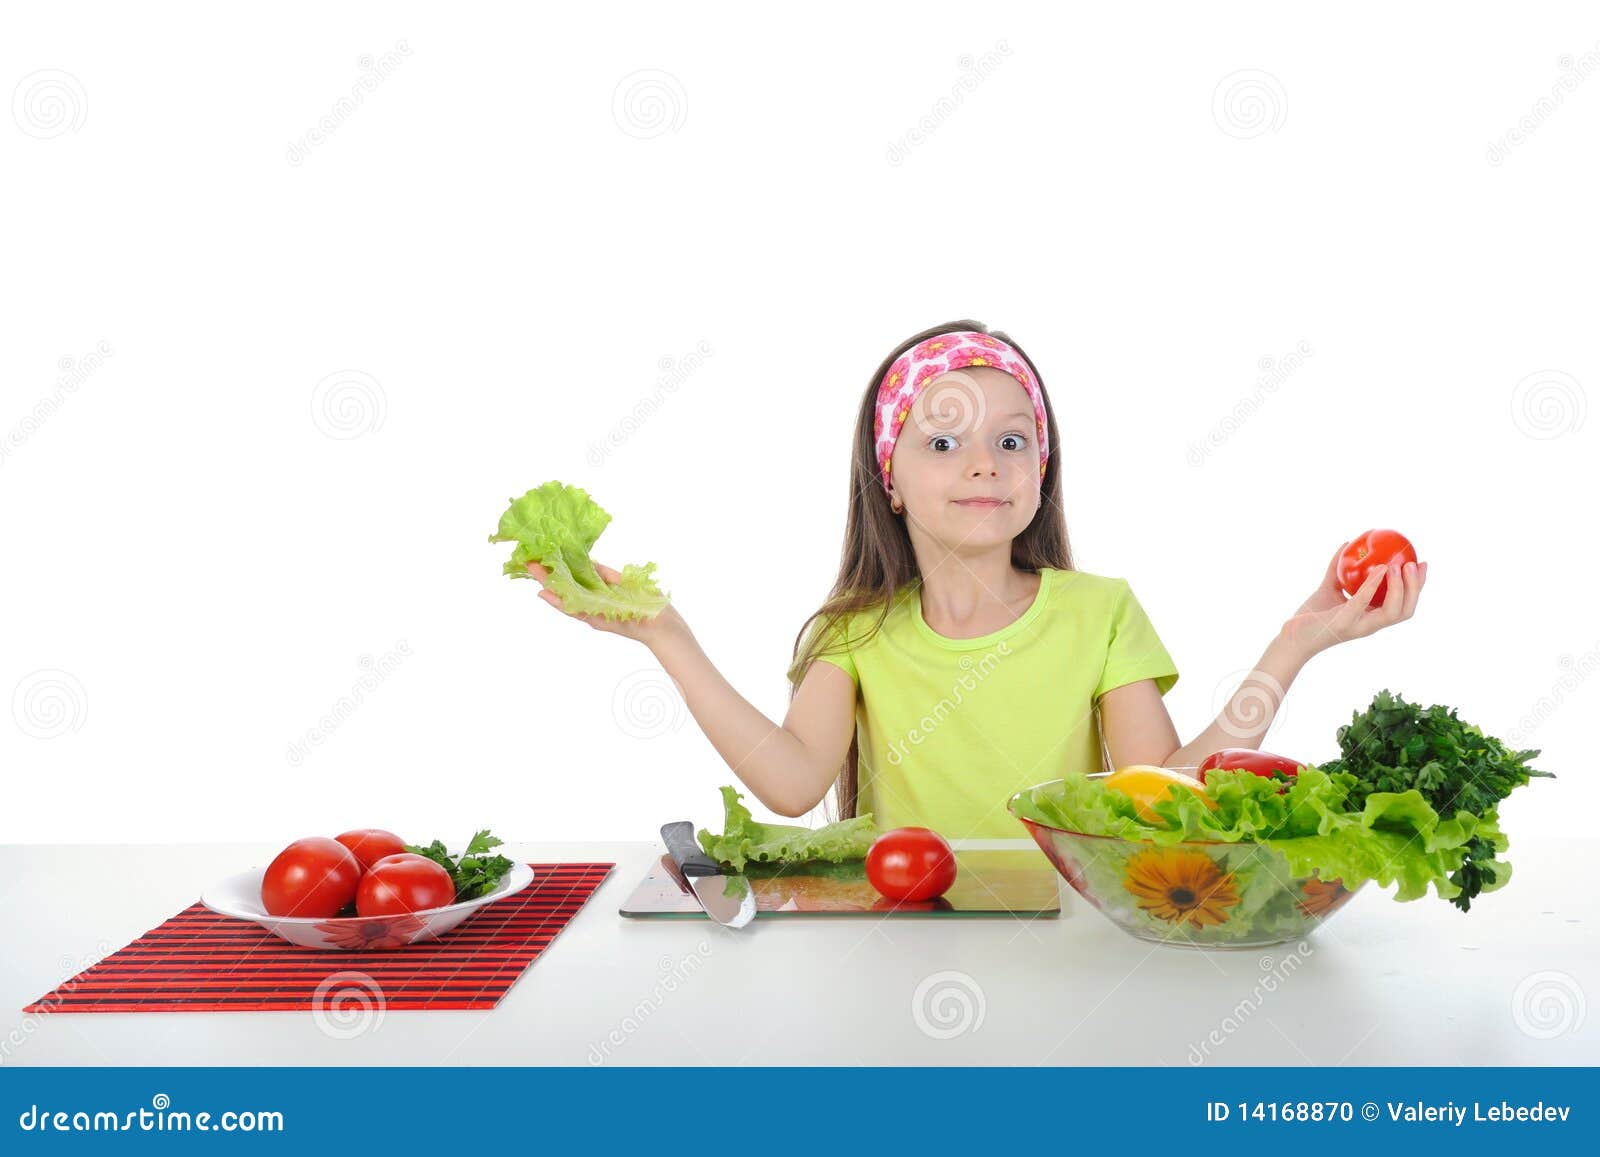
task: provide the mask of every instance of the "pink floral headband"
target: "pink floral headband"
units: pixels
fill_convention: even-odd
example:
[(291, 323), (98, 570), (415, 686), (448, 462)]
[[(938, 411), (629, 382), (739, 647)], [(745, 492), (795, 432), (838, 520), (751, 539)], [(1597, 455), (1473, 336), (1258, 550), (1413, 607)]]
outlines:
[(928, 338), (897, 358), (879, 386), (875, 420), (875, 445), (881, 480), (886, 492), (889, 488), (891, 459), (898, 436), (918, 394), (929, 383), (947, 372), (975, 367), (999, 368), (1014, 377), (1030, 395), (1035, 413), (1040, 459), (1040, 476), (1044, 475), (1049, 451), (1043, 394), (1024, 358), (1014, 347), (992, 336), (971, 331), (959, 331)]

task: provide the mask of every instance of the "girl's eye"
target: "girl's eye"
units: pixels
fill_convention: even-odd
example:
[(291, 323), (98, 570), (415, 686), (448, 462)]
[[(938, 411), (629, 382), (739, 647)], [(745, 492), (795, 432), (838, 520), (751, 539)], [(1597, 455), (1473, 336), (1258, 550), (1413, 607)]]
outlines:
[[(1027, 436), (1019, 433), (1009, 433), (1002, 436), (1002, 443), (1012, 443), (1004, 447), (1008, 449), (1021, 450), (1026, 448)], [(939, 443), (944, 442), (954, 442), (953, 435), (939, 434), (932, 437), (928, 442), (929, 447), (937, 451), (942, 449)]]

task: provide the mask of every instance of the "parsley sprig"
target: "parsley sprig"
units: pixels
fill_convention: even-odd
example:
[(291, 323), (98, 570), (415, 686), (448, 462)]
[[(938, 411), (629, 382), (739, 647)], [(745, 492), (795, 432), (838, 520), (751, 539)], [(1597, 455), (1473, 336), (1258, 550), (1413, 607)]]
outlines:
[[(1554, 778), (1552, 774), (1526, 766), (1539, 749), (1512, 751), (1502, 741), (1459, 719), (1454, 709), (1436, 705), (1423, 708), (1385, 690), (1378, 692), (1366, 712), (1354, 714), (1350, 724), (1337, 729), (1341, 758), (1321, 765), (1328, 772), (1348, 771), (1358, 779), (1348, 798), (1347, 808), (1359, 811), (1371, 793), (1417, 790), (1441, 817), (1454, 817), (1460, 810), (1494, 821), (1498, 803), (1533, 776)], [(1461, 867), (1449, 879), (1462, 890), (1451, 902), (1465, 911), (1485, 886), (1496, 882), (1496, 841), (1479, 836), (1468, 842)]]
[(461, 902), (479, 897), (493, 890), (512, 868), (513, 861), (501, 854), (489, 855), (492, 849), (503, 844), (502, 840), (491, 835), (488, 829), (476, 832), (459, 858), (452, 858), (443, 843), (436, 839), (428, 846), (405, 845), (405, 851), (422, 855), (441, 865), (450, 875), (456, 889), (455, 902)]

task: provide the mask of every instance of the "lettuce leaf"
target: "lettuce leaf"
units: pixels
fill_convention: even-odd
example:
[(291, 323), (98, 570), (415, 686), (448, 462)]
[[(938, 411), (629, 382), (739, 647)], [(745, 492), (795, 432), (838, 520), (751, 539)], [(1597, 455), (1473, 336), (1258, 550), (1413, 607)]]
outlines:
[[(1430, 884), (1441, 899), (1454, 899), (1462, 889), (1453, 879), (1474, 839), (1500, 851), (1507, 845), (1492, 809), (1483, 817), (1464, 810), (1443, 818), (1417, 790), (1366, 793), (1360, 810), (1346, 810), (1359, 781), (1352, 774), (1305, 767), (1283, 794), (1279, 782), (1244, 771), (1210, 772), (1204, 794), (1179, 791), (1151, 806), (1160, 822), (1142, 820), (1129, 799), (1080, 773), (1019, 793), (1015, 813), (1062, 829), (1163, 845), (1199, 840), (1258, 845), (1282, 853), (1294, 874), (1341, 880), (1348, 889), (1371, 880), (1381, 887), (1397, 885), (1394, 900), (1409, 901), (1425, 895)], [(1483, 890), (1501, 887), (1509, 878), (1509, 865), (1494, 861), (1495, 875)]]
[(748, 809), (738, 802), (744, 796), (731, 786), (722, 786), (721, 790), (725, 809), (725, 831), (720, 837), (704, 827), (696, 835), (707, 855), (742, 872), (748, 862), (760, 862), (821, 860), (835, 862), (863, 859), (878, 834), (870, 812), (814, 830), (798, 825), (765, 824), (755, 821)]
[(625, 565), (616, 584), (603, 580), (588, 553), (612, 518), (583, 489), (551, 481), (510, 502), (489, 542), (515, 541), (517, 545), (502, 571), (513, 578), (533, 578), (526, 569), (528, 562), (537, 562), (549, 570), (548, 589), (561, 598), (563, 607), (568, 614), (589, 614), (612, 619), (648, 619), (662, 612), (669, 600), (652, 579), (655, 563)]

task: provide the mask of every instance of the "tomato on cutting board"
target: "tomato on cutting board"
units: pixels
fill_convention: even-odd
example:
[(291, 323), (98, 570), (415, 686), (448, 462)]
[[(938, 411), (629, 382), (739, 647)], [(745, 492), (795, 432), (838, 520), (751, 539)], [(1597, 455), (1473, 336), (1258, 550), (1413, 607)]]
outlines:
[(1131, 799), (1138, 815), (1146, 821), (1160, 823), (1160, 818), (1153, 810), (1153, 805), (1167, 797), (1169, 791), (1191, 791), (1200, 796), (1209, 808), (1216, 809), (1216, 802), (1203, 795), (1204, 789), (1200, 781), (1172, 769), (1151, 765), (1130, 765), (1115, 771), (1104, 780), (1105, 787)]
[(354, 900), (362, 874), (362, 865), (353, 853), (341, 843), (325, 837), (309, 837), (292, 842), (266, 867), (261, 886), (262, 904), (268, 914), (278, 916), (331, 918)]
[(364, 917), (408, 914), (446, 906), (454, 902), (456, 890), (449, 873), (439, 863), (418, 854), (404, 852), (379, 859), (362, 877), (355, 897), (357, 914)]
[(405, 850), (405, 845), (401, 838), (393, 833), (382, 829), (357, 829), (342, 833), (334, 838), (349, 849), (361, 863), (363, 870), (369, 869), (376, 861), (390, 855), (402, 854)]
[(892, 900), (903, 901), (929, 900), (942, 895), (953, 885), (957, 875), (955, 856), (950, 846), (936, 831), (923, 827), (903, 827), (884, 832), (871, 845), (865, 859), (866, 876), (869, 882), (880, 894)]
[[(1416, 551), (1410, 541), (1397, 531), (1386, 529), (1373, 529), (1365, 532), (1349, 543), (1341, 553), (1337, 568), (1340, 585), (1346, 594), (1353, 597), (1373, 570), (1383, 571), (1397, 557), (1403, 565), (1418, 562)], [(1387, 582), (1387, 576), (1379, 581), (1368, 606), (1368, 610), (1380, 607), (1385, 597)]]

